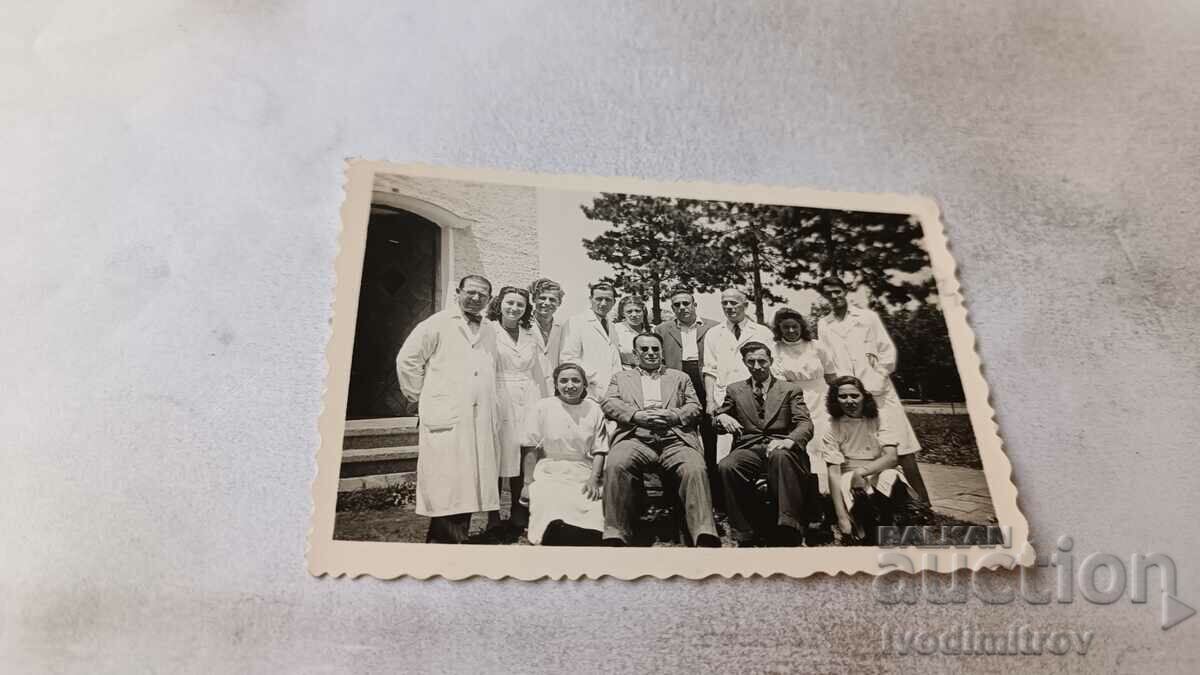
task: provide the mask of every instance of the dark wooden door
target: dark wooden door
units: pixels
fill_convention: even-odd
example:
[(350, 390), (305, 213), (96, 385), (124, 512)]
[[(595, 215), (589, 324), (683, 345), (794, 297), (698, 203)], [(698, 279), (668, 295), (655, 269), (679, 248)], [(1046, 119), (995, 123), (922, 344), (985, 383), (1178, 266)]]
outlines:
[(386, 210), (374, 206), (369, 220), (355, 335), (346, 415), (347, 419), (415, 416), (416, 405), (407, 401), (400, 392), (395, 367), (395, 358), (402, 343), (416, 325), (436, 311), (436, 292), (440, 250), (440, 228), (429, 220), (406, 211)]

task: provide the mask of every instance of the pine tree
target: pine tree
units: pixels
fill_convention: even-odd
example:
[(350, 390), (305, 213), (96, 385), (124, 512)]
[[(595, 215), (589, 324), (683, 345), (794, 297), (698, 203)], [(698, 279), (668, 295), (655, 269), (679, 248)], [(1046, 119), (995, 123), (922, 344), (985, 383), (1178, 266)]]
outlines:
[(793, 288), (812, 288), (822, 278), (828, 276), (840, 277), (852, 286), (866, 286), (876, 307), (905, 305), (913, 300), (925, 300), (935, 288), (931, 277), (919, 274), (928, 268), (930, 258), (922, 246), (922, 233), (919, 221), (908, 215), (818, 209), (794, 206), (785, 208), (786, 212), (778, 221), (774, 242), (780, 253), (778, 277), (786, 285)]
[(614, 193), (604, 193), (594, 199), (591, 206), (580, 207), (588, 219), (611, 223), (614, 227), (592, 239), (583, 239), (583, 246), (590, 258), (609, 264), (616, 273), (607, 279), (623, 293), (641, 295), (650, 301), (652, 322), (661, 322), (662, 299), (677, 287), (685, 287), (701, 293), (712, 291), (722, 286), (733, 263), (730, 256), (719, 246), (713, 244), (720, 237), (709, 222), (706, 201)]

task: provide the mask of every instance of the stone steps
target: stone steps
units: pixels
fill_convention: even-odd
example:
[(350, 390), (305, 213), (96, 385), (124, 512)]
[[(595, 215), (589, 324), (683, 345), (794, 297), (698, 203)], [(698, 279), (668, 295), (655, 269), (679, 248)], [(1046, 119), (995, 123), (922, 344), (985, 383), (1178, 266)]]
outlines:
[(415, 471), (419, 452), (418, 446), (400, 446), (398, 447), (387, 447), (344, 450), (340, 467), (340, 477), (344, 478)]
[(400, 473), (381, 474), (339, 479), (338, 492), (348, 492), (369, 489), (380, 489), (404, 483), (412, 483), (416, 481), (415, 472), (404, 472)]
[(419, 453), (418, 449), (419, 435), (416, 417), (347, 420), (345, 424), (342, 459), (339, 474), (339, 491), (383, 487), (415, 472)]
[(347, 420), (345, 424), (343, 449), (348, 450), (417, 446), (419, 435), (416, 417), (402, 417), (355, 420)]

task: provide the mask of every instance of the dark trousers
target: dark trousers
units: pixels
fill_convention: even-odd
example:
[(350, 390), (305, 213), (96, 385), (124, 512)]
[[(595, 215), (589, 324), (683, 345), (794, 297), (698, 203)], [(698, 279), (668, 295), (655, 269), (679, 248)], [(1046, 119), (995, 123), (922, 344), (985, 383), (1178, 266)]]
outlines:
[(460, 544), (467, 541), (472, 513), (463, 513), (444, 516), (431, 517), (426, 539), (426, 543)]
[(594, 530), (569, 525), (560, 520), (554, 520), (547, 526), (540, 545), (547, 546), (595, 546), (601, 544), (601, 533)]
[(702, 455), (690, 446), (673, 436), (657, 441), (646, 441), (631, 437), (621, 440), (612, 447), (606, 461), (603, 500), (605, 522), (604, 539), (617, 539), (624, 543), (631, 543), (635, 523), (639, 516), (644, 489), (642, 478), (646, 471), (660, 467), (674, 477), (673, 484), (678, 487), (678, 497), (684, 508), (684, 518), (692, 541), (701, 545), (701, 537), (712, 537), (708, 544), (717, 541), (710, 489)]
[(878, 532), (880, 527), (889, 526), (925, 525), (933, 522), (933, 515), (929, 506), (923, 502), (912, 488), (897, 481), (893, 488), (891, 496), (885, 496), (877, 490), (868, 495), (863, 488), (852, 488), (854, 503), (850, 513), (851, 518), (856, 526), (856, 530), (861, 529), (861, 536), (851, 537), (852, 542), (860, 545), (877, 546), (879, 542)]
[[(700, 419), (698, 427), (704, 450), (704, 458), (710, 485), (710, 490), (715, 508), (720, 511), (724, 511), (724, 496), (717, 468), (717, 435), (711, 419), (706, 413), (702, 413)], [(697, 393), (702, 409), (706, 409), (706, 391), (700, 366), (698, 361), (683, 361), (681, 369), (689, 376)]]
[[(790, 528), (789, 538), (802, 531), (805, 521), (805, 483), (810, 471), (808, 454), (801, 448), (775, 451), (767, 458), (765, 446), (735, 449), (719, 463), (719, 471), (725, 494), (726, 509), (733, 538), (741, 543), (754, 539), (756, 534), (765, 535), (764, 526), (772, 525), (779, 529)], [(766, 513), (764, 499), (756, 488), (756, 482), (765, 477), (767, 485), (767, 499), (774, 503), (775, 513)]]

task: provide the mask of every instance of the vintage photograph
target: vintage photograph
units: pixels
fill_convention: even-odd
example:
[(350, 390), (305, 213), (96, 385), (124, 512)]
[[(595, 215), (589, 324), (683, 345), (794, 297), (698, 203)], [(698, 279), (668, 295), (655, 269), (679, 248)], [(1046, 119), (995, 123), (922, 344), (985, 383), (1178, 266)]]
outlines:
[[(523, 577), (586, 573), (566, 561), (581, 560), (617, 576), (731, 570), (740, 573), (878, 570), (876, 550), (903, 546), (981, 551), (1024, 544), (1026, 525), (1020, 516), (935, 206), (920, 198), (541, 176), (354, 163), (349, 170), (327, 395), (310, 560), (337, 549), (337, 566), (310, 565), (314, 572), (476, 574)], [(526, 565), (552, 550), (542, 567)], [(649, 548), (677, 558), (646, 557)]]

